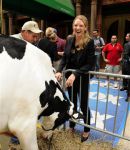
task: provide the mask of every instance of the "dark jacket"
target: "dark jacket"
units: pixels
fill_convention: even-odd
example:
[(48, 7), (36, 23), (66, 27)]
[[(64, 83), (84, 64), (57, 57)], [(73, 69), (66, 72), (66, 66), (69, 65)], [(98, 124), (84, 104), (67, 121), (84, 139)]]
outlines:
[(124, 44), (124, 48), (123, 57), (123, 61), (126, 62), (130, 63), (130, 42), (128, 42)]
[(63, 68), (66, 67), (66, 69), (74, 69), (76, 70), (75, 75), (78, 76), (76, 75), (87, 73), (89, 71), (90, 71), (94, 70), (95, 64), (95, 53), (94, 42), (91, 38), (90, 40), (86, 46), (85, 47), (85, 48), (79, 51), (76, 50), (75, 46), (74, 42), (75, 44), (75, 38), (73, 37), (69, 38), (68, 38), (66, 42), (66, 45), (63, 57), (62, 58), (61, 62), (57, 71), (58, 72), (62, 72)]
[(57, 47), (56, 43), (51, 42), (48, 38), (44, 38), (40, 40), (38, 44), (38, 46), (39, 48), (50, 56), (52, 62), (56, 60), (57, 60), (58, 55), (57, 52)]

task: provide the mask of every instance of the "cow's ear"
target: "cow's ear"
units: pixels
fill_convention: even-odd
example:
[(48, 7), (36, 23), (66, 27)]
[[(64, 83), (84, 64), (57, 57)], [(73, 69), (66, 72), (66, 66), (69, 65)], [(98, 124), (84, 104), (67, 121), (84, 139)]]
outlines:
[(50, 96), (49, 94), (50, 92), (49, 84), (45, 81), (45, 90), (41, 93), (40, 98), (40, 102), (42, 107), (44, 107), (49, 100)]
[[(45, 94), (46, 92), (46, 98), (51, 99), (54, 95), (56, 91), (55, 84), (56, 83), (52, 83), (55, 82), (51, 80), (49, 83), (49, 84), (45, 81), (46, 90)], [(52, 81), (53, 82), (51, 82), (51, 81)]]
[(52, 96), (54, 96), (56, 92), (56, 87), (57, 87), (55, 82), (52, 80), (48, 83), (51, 83), (49, 84), (50, 90), (50, 94), (51, 92)]
[(52, 99), (54, 96), (56, 92), (56, 85), (54, 81), (52, 79), (49, 83), (49, 85), (47, 81), (45, 81), (45, 90), (41, 93), (40, 98), (40, 102), (42, 107), (44, 107), (46, 104), (47, 103), (51, 100), (52, 100)]
[(48, 85), (47, 81), (45, 81), (45, 84), (46, 90), (45, 90), (48, 98), (50, 98), (54, 97), (54, 96), (56, 92), (56, 85), (54, 81), (52, 80), (50, 80)]

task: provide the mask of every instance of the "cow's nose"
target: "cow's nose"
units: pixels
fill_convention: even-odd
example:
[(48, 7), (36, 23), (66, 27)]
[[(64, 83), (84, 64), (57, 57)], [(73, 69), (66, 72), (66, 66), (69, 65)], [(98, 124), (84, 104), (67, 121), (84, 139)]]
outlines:
[(73, 119), (84, 119), (84, 116), (82, 112), (74, 112), (72, 116)]

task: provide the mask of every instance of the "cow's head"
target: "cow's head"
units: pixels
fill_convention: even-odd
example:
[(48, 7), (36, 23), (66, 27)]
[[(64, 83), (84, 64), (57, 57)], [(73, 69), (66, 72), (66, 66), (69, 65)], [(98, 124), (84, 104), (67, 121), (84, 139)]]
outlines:
[(43, 127), (47, 130), (53, 130), (58, 127), (58, 126), (62, 124), (70, 118), (72, 118), (79, 119), (79, 115), (83, 118), (83, 114), (82, 116), (80, 113), (74, 112), (74, 104), (71, 102), (69, 100), (61, 88), (58, 82), (55, 83), (52, 79), (49, 83), (45, 82), (45, 86), (46, 88), (44, 92), (40, 95), (40, 99), (41, 107), (45, 108), (43, 112), (39, 115), (39, 119), (42, 116), (49, 116), (50, 124), (45, 127)]

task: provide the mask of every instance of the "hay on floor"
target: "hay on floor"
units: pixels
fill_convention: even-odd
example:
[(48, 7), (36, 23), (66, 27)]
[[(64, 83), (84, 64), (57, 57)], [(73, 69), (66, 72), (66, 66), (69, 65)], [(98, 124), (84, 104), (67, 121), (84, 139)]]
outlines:
[[(117, 149), (113, 149), (110, 143), (107, 143), (99, 141), (87, 142), (81, 143), (80, 140), (80, 135), (79, 133), (75, 134), (76, 133), (71, 133), (70, 131), (66, 130), (67, 131), (61, 130), (55, 130), (53, 134), (53, 137), (51, 143), (47, 140), (46, 141), (43, 137), (43, 132), (45, 132), (41, 129), (39, 129), (37, 130), (38, 140), (39, 150), (48, 150), (50, 147), (50, 150), (115, 150)], [(9, 150), (21, 150), (21, 149), (19, 145), (16, 145), (10, 144), (10, 146)]]

